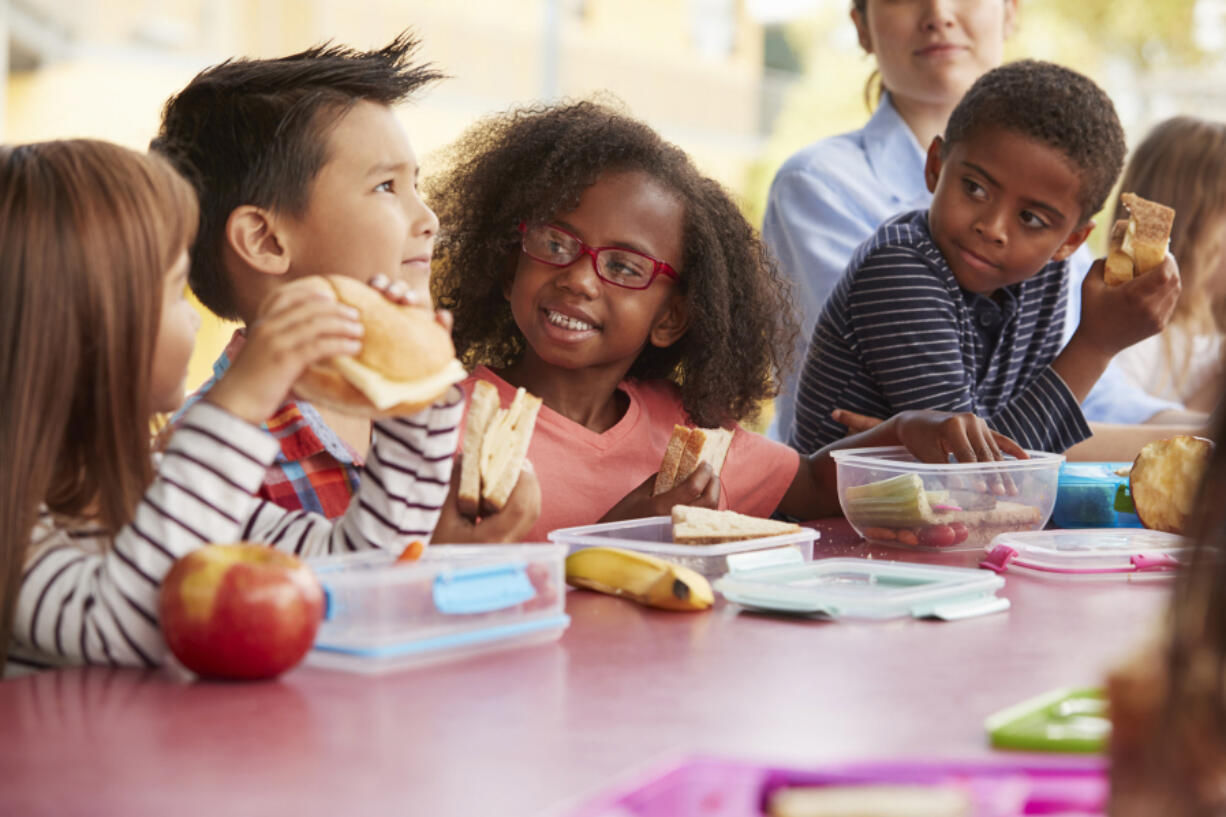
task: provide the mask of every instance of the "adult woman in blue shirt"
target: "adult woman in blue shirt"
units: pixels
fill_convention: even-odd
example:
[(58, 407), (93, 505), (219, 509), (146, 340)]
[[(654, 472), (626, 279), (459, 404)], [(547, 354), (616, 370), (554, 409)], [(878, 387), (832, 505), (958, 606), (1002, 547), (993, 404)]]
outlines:
[[(851, 14), (862, 47), (876, 58), (880, 84), (880, 97), (873, 115), (863, 129), (817, 141), (789, 158), (776, 174), (769, 196), (763, 233), (783, 272), (793, 283), (802, 330), (792, 373), (784, 379), (771, 435), (786, 441), (792, 424), (796, 384), (812, 330), (826, 300), (856, 248), (890, 215), (930, 205), (923, 172), (927, 145), (943, 131), (949, 115), (967, 89), (984, 72), (1002, 63), (1004, 41), (1013, 29), (1020, 0), (853, 0)], [(1089, 420), (1114, 424), (1156, 423), (1201, 424), (1205, 416), (1183, 411), (1180, 405), (1152, 397), (1135, 387), (1112, 364), (1082, 406)], [(1080, 315), (1080, 283), (1093, 259), (1084, 248), (1073, 258), (1065, 339), (1071, 336)]]

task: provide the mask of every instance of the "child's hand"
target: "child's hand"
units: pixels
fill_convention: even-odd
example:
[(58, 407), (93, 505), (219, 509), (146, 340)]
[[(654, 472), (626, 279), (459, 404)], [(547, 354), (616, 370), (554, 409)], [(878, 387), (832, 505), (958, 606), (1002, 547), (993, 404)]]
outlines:
[(226, 374), (206, 395), (206, 399), (255, 425), (262, 423), (283, 403), (292, 386), (309, 366), (328, 358), (359, 353), (364, 329), (357, 310), (338, 303), (330, 291), (307, 278), (279, 287), (265, 302), (256, 321), (248, 326), (246, 343)]
[[(969, 412), (955, 414), (935, 411), (907, 411), (896, 416), (896, 429), (899, 440), (909, 452), (923, 462), (948, 464), (951, 453), (957, 462), (979, 462), (1002, 461), (1007, 453), (1019, 459), (1028, 459), (1027, 453), (1012, 439), (989, 428), (983, 419)], [(981, 489), (1000, 495), (1016, 494), (1016, 488), (1008, 475), (1001, 475)]]
[[(393, 281), (384, 274), (374, 276), (367, 284), (380, 292), (389, 300), (400, 305), (427, 307), (433, 305), (428, 293), (412, 288), (408, 282), (398, 279)], [(435, 309), (436, 320), (449, 334), (452, 330), (454, 321), (451, 312), (445, 309)]]
[(451, 486), (431, 539), (433, 543), (447, 544), (498, 543), (514, 543), (522, 541), (539, 518), (541, 507), (541, 494), (538, 480), (527, 462), (502, 511), (485, 514), (478, 520), (471, 519), (459, 512), (458, 497), (462, 460), (462, 455), (457, 455), (453, 465)]
[(651, 496), (657, 475), (650, 476), (606, 513), (599, 521), (606, 522), (665, 515), (669, 515), (674, 505), (689, 505), (714, 509), (718, 507), (720, 484), (709, 463), (703, 461), (688, 478), (658, 496)]
[(1077, 333), (1106, 355), (1112, 356), (1131, 345), (1160, 332), (1166, 327), (1181, 292), (1180, 274), (1174, 258), (1168, 253), (1162, 265), (1118, 286), (1108, 286), (1103, 277), (1104, 259), (1097, 260), (1083, 282), (1081, 316)]

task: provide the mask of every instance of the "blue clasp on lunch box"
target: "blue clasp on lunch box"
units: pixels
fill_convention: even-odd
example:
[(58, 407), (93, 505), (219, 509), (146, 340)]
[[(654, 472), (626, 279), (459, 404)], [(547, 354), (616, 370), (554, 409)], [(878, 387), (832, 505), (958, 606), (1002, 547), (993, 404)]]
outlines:
[(436, 609), (442, 613), (452, 615), (474, 614), (494, 611), (516, 606), (536, 597), (536, 591), (525, 572), (523, 563), (505, 564), (446, 571), (435, 578), (433, 586), (433, 598)]

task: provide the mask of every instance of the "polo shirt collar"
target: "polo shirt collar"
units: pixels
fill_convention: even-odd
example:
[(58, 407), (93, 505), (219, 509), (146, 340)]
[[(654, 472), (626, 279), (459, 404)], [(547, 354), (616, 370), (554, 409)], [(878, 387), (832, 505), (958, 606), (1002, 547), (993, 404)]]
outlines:
[(924, 177), (924, 168), (926, 157), (926, 147), (921, 145), (893, 105), (888, 91), (882, 95), (876, 110), (863, 130), (865, 149), (870, 167), (882, 189), (895, 191), (899, 199), (905, 201), (927, 193)]

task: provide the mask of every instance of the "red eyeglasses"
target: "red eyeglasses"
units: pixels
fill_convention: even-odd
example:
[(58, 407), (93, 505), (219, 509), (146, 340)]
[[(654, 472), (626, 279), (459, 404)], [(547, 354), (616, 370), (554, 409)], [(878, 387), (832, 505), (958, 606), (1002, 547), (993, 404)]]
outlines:
[(527, 225), (521, 222), (518, 227), (522, 235), (522, 252), (535, 260), (553, 267), (565, 267), (573, 264), (580, 255), (588, 254), (598, 278), (610, 284), (629, 289), (640, 290), (648, 288), (657, 275), (664, 275), (679, 282), (679, 275), (669, 264), (639, 252), (619, 247), (591, 247), (570, 232), (552, 225)]

